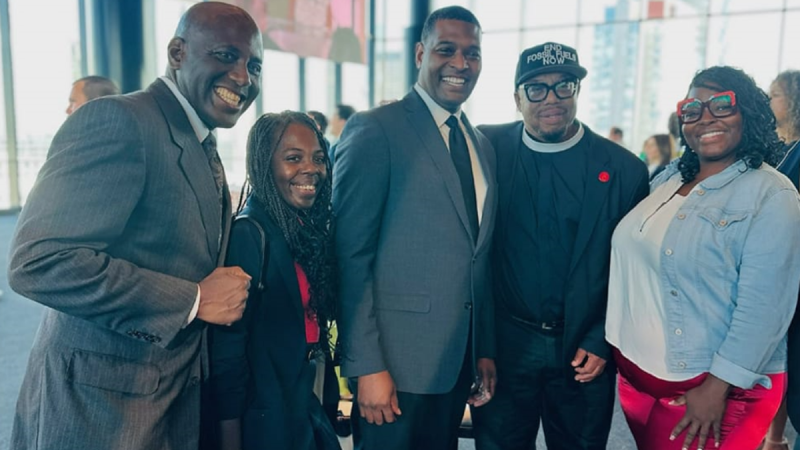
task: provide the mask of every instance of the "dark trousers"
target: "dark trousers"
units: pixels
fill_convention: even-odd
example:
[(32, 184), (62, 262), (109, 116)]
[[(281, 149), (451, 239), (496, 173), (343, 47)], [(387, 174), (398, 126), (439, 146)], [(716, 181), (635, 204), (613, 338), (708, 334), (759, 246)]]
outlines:
[(381, 425), (369, 424), (360, 415), (358, 410), (357, 387), (356, 379), (351, 379), (349, 384), (354, 397), (351, 415), (353, 428), (353, 440), (355, 450), (443, 450), (456, 449), (458, 442), (458, 430), (462, 419), (472, 380), (472, 369), (467, 357), (455, 386), (450, 392), (443, 394), (415, 394), (398, 391), (398, 403), (402, 414), (394, 423)]
[(508, 317), (503, 317), (498, 311), (497, 336), (497, 384), (495, 397), (486, 405), (472, 410), (476, 450), (534, 450), (540, 419), (543, 427), (548, 450), (604, 450), (608, 439), (614, 403), (614, 370), (606, 370), (590, 383), (579, 383), (566, 374), (572, 370), (565, 365), (562, 333), (535, 331), (528, 326)]

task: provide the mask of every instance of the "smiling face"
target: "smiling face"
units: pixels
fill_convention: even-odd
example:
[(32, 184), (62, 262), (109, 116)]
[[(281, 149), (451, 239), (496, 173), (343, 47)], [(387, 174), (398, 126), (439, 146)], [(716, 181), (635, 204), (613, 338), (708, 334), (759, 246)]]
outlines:
[[(682, 131), (687, 144), (698, 156), (701, 162), (724, 162), (731, 163), (736, 160), (736, 149), (741, 141), (743, 121), (740, 110), (728, 117), (718, 118), (711, 115), (708, 109), (704, 107), (699, 121), (682, 125)], [(692, 87), (688, 94), (687, 98), (696, 98), (704, 102), (711, 96), (725, 90), (721, 88)]]
[(304, 124), (298, 123), (291, 123), (287, 127), (272, 156), (271, 165), (273, 178), (278, 192), (286, 203), (296, 209), (307, 210), (313, 206), (323, 182), (327, 177), (326, 156), (314, 131)]
[(565, 141), (574, 135), (575, 130), (574, 125), (577, 108), (576, 104), (578, 92), (572, 98), (559, 99), (552, 90), (548, 91), (546, 98), (539, 102), (529, 102), (524, 90), (524, 84), (537, 83), (542, 83), (552, 86), (562, 81), (575, 80), (574, 76), (559, 72), (552, 72), (538, 75), (523, 81), (514, 92), (514, 98), (518, 109), (522, 114), (526, 129), (529, 134), (538, 140), (549, 143), (555, 143)]
[(444, 19), (436, 22), (435, 28), (425, 42), (416, 43), (416, 64), (419, 71), (419, 84), (433, 99), (438, 104), (450, 112), (454, 112), (467, 100), (475, 86), (481, 71), (480, 29), (475, 25), (460, 20)]
[[(209, 128), (231, 128), (260, 92), (261, 61), (263, 52), (261, 35), (257, 28), (246, 14), (219, 14), (215, 7), (207, 7), (199, 14), (198, 23), (189, 28), (182, 37), (173, 38), (168, 47), (170, 74), (181, 92)], [(231, 6), (219, 3), (221, 10)]]

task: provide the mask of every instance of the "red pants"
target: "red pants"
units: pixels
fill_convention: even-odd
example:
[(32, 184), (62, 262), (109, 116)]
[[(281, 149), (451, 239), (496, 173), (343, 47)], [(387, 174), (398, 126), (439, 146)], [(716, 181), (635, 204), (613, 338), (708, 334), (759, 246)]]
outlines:
[[(681, 450), (685, 437), (686, 430), (673, 441), (669, 440), (670, 433), (685, 414), (686, 406), (669, 406), (670, 401), (682, 395), (687, 391), (700, 385), (709, 374), (705, 373), (689, 380), (678, 382), (663, 381), (645, 372), (614, 349), (614, 356), (619, 369), (618, 384), (620, 403), (639, 450)], [(786, 386), (786, 373), (768, 375), (772, 382), (772, 389), (767, 389), (758, 384), (752, 389), (731, 388), (721, 426), (721, 444), (718, 450), (752, 450), (758, 447), (765, 435), (772, 419), (779, 408)], [(713, 433), (703, 448), (714, 449)], [(689, 450), (697, 449), (696, 439)]]

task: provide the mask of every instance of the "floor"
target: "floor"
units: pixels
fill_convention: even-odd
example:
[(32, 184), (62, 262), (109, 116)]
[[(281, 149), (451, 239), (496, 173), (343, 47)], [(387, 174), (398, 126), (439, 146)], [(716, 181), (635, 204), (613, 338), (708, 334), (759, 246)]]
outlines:
[[(0, 450), (8, 450), (15, 402), (24, 372), (27, 358), (43, 309), (40, 305), (20, 297), (8, 288), (7, 268), (9, 244), (16, 221), (16, 215), (0, 215), (0, 292), (0, 337)], [(611, 434), (607, 448), (615, 450), (635, 450), (634, 443), (617, 404), (612, 422)], [(459, 443), (459, 450), (471, 450), (475, 447), (471, 440), (461, 439)], [(343, 450), (352, 450), (352, 442), (348, 438), (342, 440)], [(537, 444), (537, 449), (547, 449), (540, 434)], [(794, 430), (789, 430), (791, 441), (795, 436)]]

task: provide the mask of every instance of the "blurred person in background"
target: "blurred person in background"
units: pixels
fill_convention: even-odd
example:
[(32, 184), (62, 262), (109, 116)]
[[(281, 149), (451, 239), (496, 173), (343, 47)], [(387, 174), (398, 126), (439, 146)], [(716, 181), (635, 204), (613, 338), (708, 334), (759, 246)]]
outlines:
[(800, 223), (800, 199), (794, 186), (771, 165), (776, 164), (781, 150), (768, 97), (747, 74), (736, 68), (718, 66), (700, 71), (693, 78), (686, 98), (677, 104), (685, 153), (652, 181), (651, 194), (623, 219), (613, 234), (606, 335), (617, 359), (619, 400), (639, 450), (709, 449), (732, 450), (754, 449), (759, 445), (781, 402), (786, 384), (786, 333), (795, 310), (800, 279), (800, 227), (787, 225)]
[(642, 150), (645, 156), (645, 161), (648, 166), (650, 181), (654, 178), (667, 166), (672, 159), (674, 153), (673, 142), (671, 138), (668, 134), (657, 134), (648, 138), (644, 143)]
[(331, 120), (330, 131), (328, 138), (332, 145), (330, 153), (331, 157), (331, 160), (335, 162), (335, 155), (338, 141), (346, 123), (356, 111), (352, 106), (343, 104), (337, 104)]
[(612, 126), (609, 131), (607, 138), (611, 141), (623, 147), (624, 147), (624, 134), (622, 129), (616, 126)]
[(240, 267), (252, 277), (248, 302), (242, 319), (229, 326), (210, 327), (212, 388), (220, 429), (221, 449), (256, 450), (260, 449), (295, 450), (338, 449), (339, 445), (331, 423), (322, 410), (320, 392), (314, 393), (315, 380), (321, 382), (324, 390), (337, 389), (335, 378), (325, 385), (323, 371), (316, 366), (329, 363), (328, 324), (335, 316), (336, 283), (332, 229), (330, 161), (327, 156), (327, 144), (315, 123), (304, 113), (286, 111), (278, 114), (265, 114), (257, 120), (250, 132), (247, 144), (247, 173), (252, 189), (245, 206), (233, 224), (226, 264)]
[(327, 117), (323, 113), (318, 111), (312, 110), (307, 113), (309, 117), (313, 119), (317, 127), (324, 136), (329, 124)]
[(78, 79), (74, 82), (69, 96), (69, 105), (65, 112), (68, 116), (72, 114), (79, 108), (89, 101), (98, 98), (111, 95), (119, 95), (120, 91), (116, 84), (110, 79), (100, 76), (89, 76)]
[[(790, 70), (779, 74), (770, 86), (770, 105), (775, 116), (777, 124), (777, 133), (784, 143), (784, 155), (777, 168), (781, 173), (785, 174), (796, 187), (800, 181), (800, 150), (796, 148), (800, 139), (800, 71)], [(790, 328), (788, 340), (789, 354), (789, 384), (787, 394), (773, 422), (761, 448), (763, 450), (788, 450), (790, 444), (784, 435), (785, 426), (787, 421), (787, 404), (794, 423), (800, 424), (800, 376), (791, 375), (800, 373), (800, 319), (796, 318)], [(800, 439), (795, 445), (796, 449), (800, 450)]]

